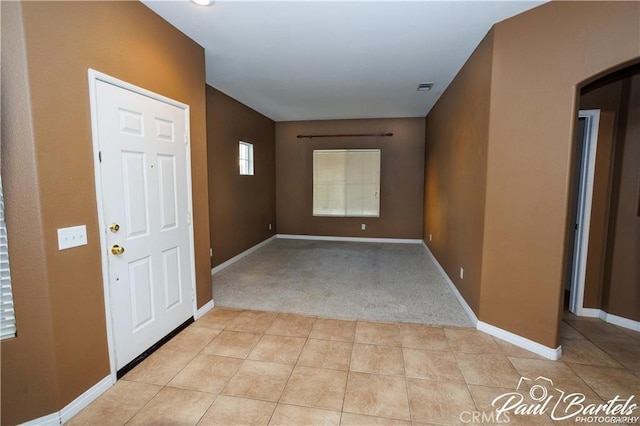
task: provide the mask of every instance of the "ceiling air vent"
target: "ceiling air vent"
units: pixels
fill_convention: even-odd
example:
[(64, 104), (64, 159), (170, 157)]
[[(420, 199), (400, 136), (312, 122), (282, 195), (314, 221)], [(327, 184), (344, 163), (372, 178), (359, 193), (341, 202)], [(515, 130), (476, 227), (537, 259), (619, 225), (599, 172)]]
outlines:
[(417, 91), (430, 91), (434, 85), (434, 83), (420, 83), (417, 88)]

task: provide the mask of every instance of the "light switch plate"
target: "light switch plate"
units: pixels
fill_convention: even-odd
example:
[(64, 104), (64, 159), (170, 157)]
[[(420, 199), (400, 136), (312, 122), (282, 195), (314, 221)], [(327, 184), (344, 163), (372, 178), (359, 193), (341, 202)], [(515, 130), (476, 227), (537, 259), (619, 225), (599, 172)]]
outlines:
[(69, 227), (65, 228), (61, 228), (57, 230), (58, 234), (58, 244), (59, 250), (63, 250), (83, 245), (87, 245), (87, 238), (86, 225), (81, 225), (79, 226)]

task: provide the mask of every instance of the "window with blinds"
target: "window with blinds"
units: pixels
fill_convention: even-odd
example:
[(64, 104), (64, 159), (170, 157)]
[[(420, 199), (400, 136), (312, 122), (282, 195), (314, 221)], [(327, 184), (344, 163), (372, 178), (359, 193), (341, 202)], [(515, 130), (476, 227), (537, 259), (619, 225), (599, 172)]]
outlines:
[(378, 217), (380, 213), (380, 163), (381, 153), (379, 149), (354, 149), (350, 150), (314, 150), (313, 155), (313, 216), (366, 217)]
[(10, 338), (16, 336), (16, 326), (10, 275), (8, 249), (7, 235), (4, 214), (4, 201), (2, 189), (2, 184), (0, 179), (0, 339)]

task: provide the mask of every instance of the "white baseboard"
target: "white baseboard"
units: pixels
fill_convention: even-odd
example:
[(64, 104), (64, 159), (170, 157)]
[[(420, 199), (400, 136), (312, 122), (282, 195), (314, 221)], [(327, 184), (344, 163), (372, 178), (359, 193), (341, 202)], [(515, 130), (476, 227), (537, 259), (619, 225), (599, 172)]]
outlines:
[(61, 423), (60, 418), (60, 413), (59, 412), (51, 414), (20, 424), (20, 426), (60, 426)]
[(594, 318), (599, 318), (604, 321), (608, 323), (632, 330), (640, 332), (640, 322), (612, 314), (608, 313), (602, 309), (592, 308), (582, 308), (581, 315), (578, 316)]
[(196, 315), (194, 319), (194, 321), (201, 317), (209, 311), (214, 308), (214, 303), (213, 299), (207, 303), (203, 306), (197, 310)]
[(550, 348), (526, 338), (481, 321), (477, 317), (474, 312), (463, 297), (447, 274), (428, 247), (424, 241), (421, 241), (427, 253), (436, 266), (456, 297), (475, 326), (478, 330), (499, 338), (529, 351), (550, 359), (555, 360), (559, 359), (561, 355), (561, 347), (555, 348)]
[(271, 237), (237, 255), (221, 264), (211, 269), (211, 273), (212, 275), (222, 270), (236, 262), (251, 253), (267, 244), (273, 240), (278, 236), (276, 235)]
[(505, 341), (554, 361), (560, 359), (562, 354), (561, 345), (554, 349), (555, 348), (548, 347), (526, 338), (492, 325), (478, 320), (477, 329)]
[(424, 241), (420, 240), (427, 253), (436, 266), (440, 273), (447, 283), (472, 322), (475, 327), (478, 323), (478, 319), (475, 313), (472, 309), (468, 304), (455, 285), (437, 260)]
[(640, 322), (611, 314), (605, 312), (605, 316), (604, 321), (618, 326), (640, 332)]
[(277, 234), (276, 237), (280, 239), (310, 240), (319, 241), (329, 241), (352, 242), (386, 243), (413, 244), (422, 244), (422, 239), (406, 239), (384, 238), (347, 237), (331, 236), (293, 235), (295, 234)]
[(593, 318), (599, 318), (604, 319), (605, 314), (602, 310), (598, 309), (590, 308), (582, 308), (581, 312), (578, 316), (588, 317)]
[(109, 375), (97, 383), (59, 411), (21, 424), (27, 426), (58, 426), (67, 422), (74, 416), (105, 392), (116, 382), (113, 376)]
[(115, 382), (114, 377), (109, 375), (88, 390), (86, 391), (65, 407), (60, 412), (60, 419), (61, 425), (69, 421), (69, 420), (92, 402), (112, 386)]

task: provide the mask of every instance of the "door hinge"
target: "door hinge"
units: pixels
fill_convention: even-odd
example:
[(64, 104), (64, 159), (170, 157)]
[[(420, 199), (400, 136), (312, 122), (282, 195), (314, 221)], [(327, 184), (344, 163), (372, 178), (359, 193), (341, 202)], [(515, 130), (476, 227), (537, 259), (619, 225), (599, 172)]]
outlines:
[(187, 144), (188, 146), (189, 140), (187, 139), (189, 139), (187, 135), (185, 134), (184, 140), (186, 146)]
[(102, 153), (100, 150), (98, 154), (99, 161), (101, 164), (102, 160)]

